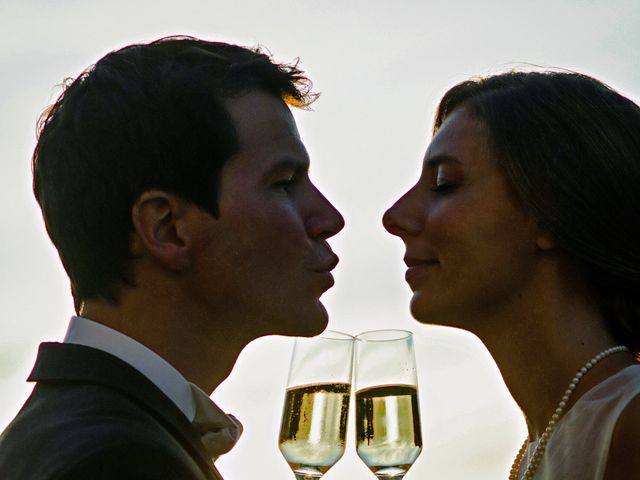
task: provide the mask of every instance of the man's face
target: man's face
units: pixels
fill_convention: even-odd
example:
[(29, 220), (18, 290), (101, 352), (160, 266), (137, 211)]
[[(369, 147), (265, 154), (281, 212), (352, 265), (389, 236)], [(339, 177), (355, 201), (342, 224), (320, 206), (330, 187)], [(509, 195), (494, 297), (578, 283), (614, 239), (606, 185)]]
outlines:
[(331, 272), (338, 260), (326, 241), (345, 226), (342, 216), (312, 183), (308, 175), (309, 159), (290, 111), (280, 99), (259, 91), (255, 91), (225, 102), (239, 137), (239, 151), (227, 161), (222, 171), (219, 200), (219, 217), (215, 218), (201, 211), (202, 227), (196, 240), (193, 291), (195, 300), (210, 305), (210, 311), (223, 311), (237, 318), (237, 328), (247, 328), (257, 335), (277, 334), (311, 336), (323, 332), (327, 323), (327, 312), (319, 300), (320, 296), (334, 284)]

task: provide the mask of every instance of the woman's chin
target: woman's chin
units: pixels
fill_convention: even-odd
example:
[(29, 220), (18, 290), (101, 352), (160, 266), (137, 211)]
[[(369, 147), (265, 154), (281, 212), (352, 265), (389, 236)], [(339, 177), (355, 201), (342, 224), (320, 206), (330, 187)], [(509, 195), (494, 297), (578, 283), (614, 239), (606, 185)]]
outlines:
[(434, 316), (433, 305), (421, 292), (417, 291), (413, 295), (410, 302), (410, 313), (415, 320), (421, 323), (429, 324), (434, 323)]
[(462, 328), (455, 320), (458, 316), (454, 315), (450, 308), (446, 308), (442, 305), (438, 305), (431, 299), (426, 298), (421, 292), (416, 292), (412, 298), (410, 304), (410, 311), (413, 318), (417, 321), (424, 324)]

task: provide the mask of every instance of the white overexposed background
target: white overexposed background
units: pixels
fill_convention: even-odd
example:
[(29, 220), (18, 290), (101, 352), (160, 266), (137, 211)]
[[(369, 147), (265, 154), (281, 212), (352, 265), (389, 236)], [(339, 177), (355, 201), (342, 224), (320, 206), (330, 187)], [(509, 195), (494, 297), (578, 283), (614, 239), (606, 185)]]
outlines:
[[(500, 72), (525, 63), (578, 70), (596, 76), (635, 99), (640, 97), (640, 3), (636, 0), (385, 0), (238, 0), (225, 2), (210, 0), (111, 0), (107, 2), (68, 0), (0, 0), (0, 374), (0, 431), (11, 420), (32, 389), (25, 381), (41, 340), (60, 340), (73, 310), (67, 280), (45, 232), (30, 189), (30, 155), (35, 143), (35, 125), (38, 114), (61, 92), (57, 86), (66, 76), (75, 76), (107, 52), (130, 43), (148, 41), (171, 34), (185, 34), (248, 45), (264, 45), (282, 62), (298, 58), (322, 95), (311, 112), (294, 113), (312, 159), (312, 178), (343, 213), (348, 226), (331, 242), (342, 261), (335, 271), (336, 286), (323, 297), (331, 315), (330, 328), (352, 333), (381, 328), (403, 328), (415, 332), (425, 448), (406, 479), (503, 479), (525, 434), (525, 425), (485, 348), (470, 334), (415, 323), (408, 313), (409, 290), (403, 281), (402, 244), (383, 230), (380, 219), (385, 209), (416, 180), (428, 140), (435, 104), (448, 87), (470, 76)], [(232, 375), (213, 394), (215, 401), (242, 420), (246, 429), (237, 447), (218, 461), (219, 468), (227, 480), (294, 478), (276, 445), (292, 339), (272, 336), (254, 342), (244, 350)], [(326, 480), (374, 478), (354, 453), (353, 424), (349, 425), (347, 450), (342, 460), (325, 476)]]

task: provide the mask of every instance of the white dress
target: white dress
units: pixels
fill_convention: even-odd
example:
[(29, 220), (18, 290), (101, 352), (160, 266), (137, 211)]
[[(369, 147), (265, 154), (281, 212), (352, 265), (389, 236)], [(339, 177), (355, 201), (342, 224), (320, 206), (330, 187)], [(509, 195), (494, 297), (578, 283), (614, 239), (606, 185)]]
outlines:
[[(640, 391), (640, 365), (632, 365), (622, 370), (594, 387), (579, 399), (560, 421), (548, 444), (544, 455), (534, 476), (534, 480), (601, 480), (604, 476), (613, 430), (621, 413), (628, 404)], [(520, 464), (520, 478), (528, 464), (537, 442), (531, 442)]]

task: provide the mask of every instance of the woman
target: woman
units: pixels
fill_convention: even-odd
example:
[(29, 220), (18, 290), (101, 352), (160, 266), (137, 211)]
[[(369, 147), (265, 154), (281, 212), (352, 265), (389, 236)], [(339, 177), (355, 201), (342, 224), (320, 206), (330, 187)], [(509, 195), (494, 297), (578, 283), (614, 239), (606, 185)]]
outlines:
[(421, 177), (384, 215), (384, 227), (406, 243), (406, 279), (413, 291), (411, 313), (418, 321), (462, 328), (477, 334), (491, 352), (511, 393), (526, 416), (529, 434), (515, 461), (509, 478), (562, 479), (601, 479), (640, 478), (640, 367), (635, 358), (640, 344), (640, 107), (596, 80), (576, 73), (538, 72), (513, 72), (458, 84), (446, 93), (437, 110), (433, 139), (426, 152)]

